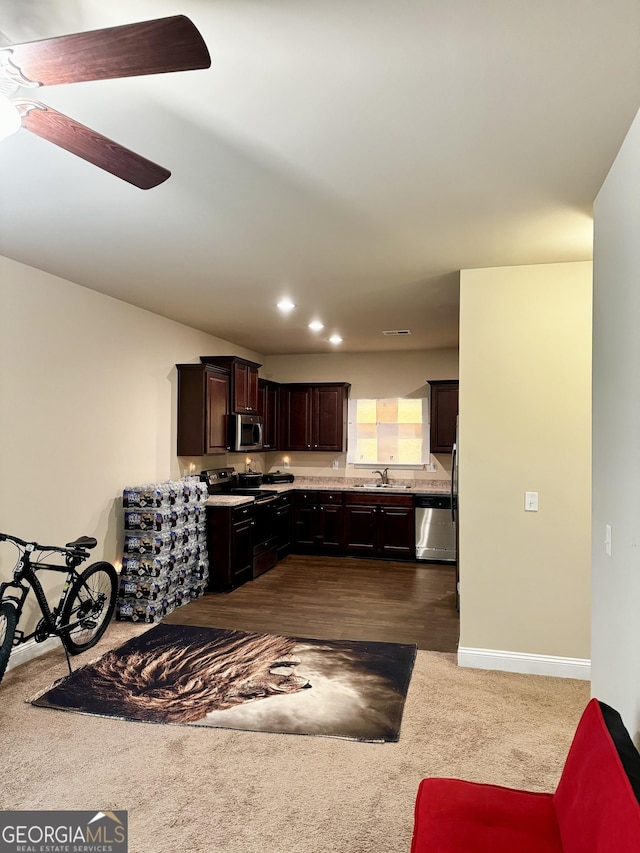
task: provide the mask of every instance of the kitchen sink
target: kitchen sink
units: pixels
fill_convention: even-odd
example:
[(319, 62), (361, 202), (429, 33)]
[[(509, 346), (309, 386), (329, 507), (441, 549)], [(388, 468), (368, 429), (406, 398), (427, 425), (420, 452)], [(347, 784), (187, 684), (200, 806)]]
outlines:
[(401, 485), (382, 483), (365, 483), (363, 484), (355, 484), (355, 488), (371, 489), (375, 488), (376, 489), (380, 488), (383, 489), (407, 489), (411, 487), (408, 485)]

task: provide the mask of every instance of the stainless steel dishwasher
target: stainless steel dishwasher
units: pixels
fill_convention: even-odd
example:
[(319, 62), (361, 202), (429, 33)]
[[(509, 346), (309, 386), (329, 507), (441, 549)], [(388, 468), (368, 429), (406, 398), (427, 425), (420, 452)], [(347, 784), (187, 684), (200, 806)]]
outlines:
[(415, 495), (416, 560), (452, 563), (456, 561), (456, 525), (452, 509), (452, 501), (456, 499), (449, 495), (424, 495)]

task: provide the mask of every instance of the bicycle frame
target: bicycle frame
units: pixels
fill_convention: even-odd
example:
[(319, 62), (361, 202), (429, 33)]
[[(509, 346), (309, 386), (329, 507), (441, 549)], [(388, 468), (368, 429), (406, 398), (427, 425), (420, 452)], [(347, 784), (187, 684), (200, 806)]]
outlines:
[[(10, 541), (18, 548), (19, 556), (14, 566), (12, 580), (0, 583), (0, 680), (2, 679), (15, 649), (32, 639), (38, 644), (53, 636), (60, 638), (71, 674), (70, 654), (77, 655), (96, 644), (104, 633), (114, 613), (118, 588), (118, 575), (113, 565), (105, 561), (94, 562), (81, 572), (77, 569), (90, 557), (89, 553), (97, 544), (97, 539), (89, 536), (81, 536), (61, 547), (29, 542), (10, 534), (0, 533), (0, 542)], [(57, 604), (51, 607), (38, 576), (39, 571), (48, 571), (65, 575), (65, 581)], [(32, 588), (42, 616), (32, 632), (28, 634), (18, 627), (27, 597)]]
[[(19, 621), (29, 590), (33, 590), (47, 629), (47, 636), (58, 635), (63, 630), (75, 627), (80, 621), (60, 626), (57, 621), (61, 612), (68, 591), (73, 580), (80, 576), (77, 567), (85, 560), (56, 548), (65, 554), (65, 566), (39, 561), (32, 564), (30, 556), (34, 549), (29, 544), (14, 566), (13, 580), (0, 583), (0, 600), (7, 600), (15, 602)], [(50, 608), (43, 588), (36, 574), (41, 570), (67, 574), (59, 601), (53, 609)], [(20, 645), (42, 633), (39, 624), (34, 631), (28, 635), (16, 628), (14, 639), (14, 646)], [(17, 594), (6, 594), (8, 590), (17, 590)]]

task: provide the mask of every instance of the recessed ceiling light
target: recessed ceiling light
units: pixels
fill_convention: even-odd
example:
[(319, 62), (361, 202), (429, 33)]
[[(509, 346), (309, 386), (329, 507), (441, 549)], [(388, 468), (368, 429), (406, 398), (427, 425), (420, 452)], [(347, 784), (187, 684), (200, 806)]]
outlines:
[(333, 344), (337, 344), (341, 343), (343, 339), (337, 334), (333, 334), (329, 339), (329, 342)]
[(288, 312), (292, 310), (296, 307), (294, 303), (287, 297), (282, 299), (277, 303), (277, 307), (284, 312)]
[(316, 320), (314, 321), (313, 321), (308, 324), (308, 328), (312, 330), (313, 331), (319, 331), (323, 329), (325, 325), (321, 322), (317, 320)]

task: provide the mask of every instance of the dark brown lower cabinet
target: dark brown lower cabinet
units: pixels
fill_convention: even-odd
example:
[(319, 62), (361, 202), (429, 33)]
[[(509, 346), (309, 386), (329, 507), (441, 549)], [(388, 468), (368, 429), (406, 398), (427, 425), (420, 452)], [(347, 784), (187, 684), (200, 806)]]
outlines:
[[(410, 560), (415, 558), (414, 500), (412, 495), (390, 495), (322, 490), (288, 492), (278, 496), (270, 516), (279, 561), (292, 551), (303, 553), (330, 553)], [(252, 504), (233, 507), (207, 507), (207, 538), (209, 562), (209, 590), (218, 592), (236, 588), (254, 577), (254, 542), (260, 522), (257, 527)]]
[(379, 552), (381, 556), (396, 558), (415, 558), (415, 515), (412, 497), (411, 506), (384, 505), (379, 507), (378, 511), (379, 541)]
[(207, 507), (207, 542), (209, 562), (209, 589), (215, 591), (232, 589), (253, 578), (253, 511), (250, 504), (235, 507)]
[(378, 536), (376, 527), (377, 507), (373, 506), (347, 503), (344, 508), (346, 550), (361, 553), (367, 553), (373, 556), (377, 550), (376, 544)]
[(291, 550), (293, 519), (293, 495), (285, 493), (279, 496), (275, 504), (274, 517), (276, 544), (279, 560), (289, 554)]
[(413, 495), (365, 494), (358, 492), (347, 492), (344, 501), (345, 552), (354, 554), (404, 559), (413, 559), (415, 555), (415, 516)]
[(297, 550), (312, 550), (316, 552), (333, 552), (342, 550), (344, 541), (343, 532), (344, 528), (343, 519), (343, 496), (342, 492), (320, 491), (301, 492), (296, 493), (295, 512), (295, 543)]

